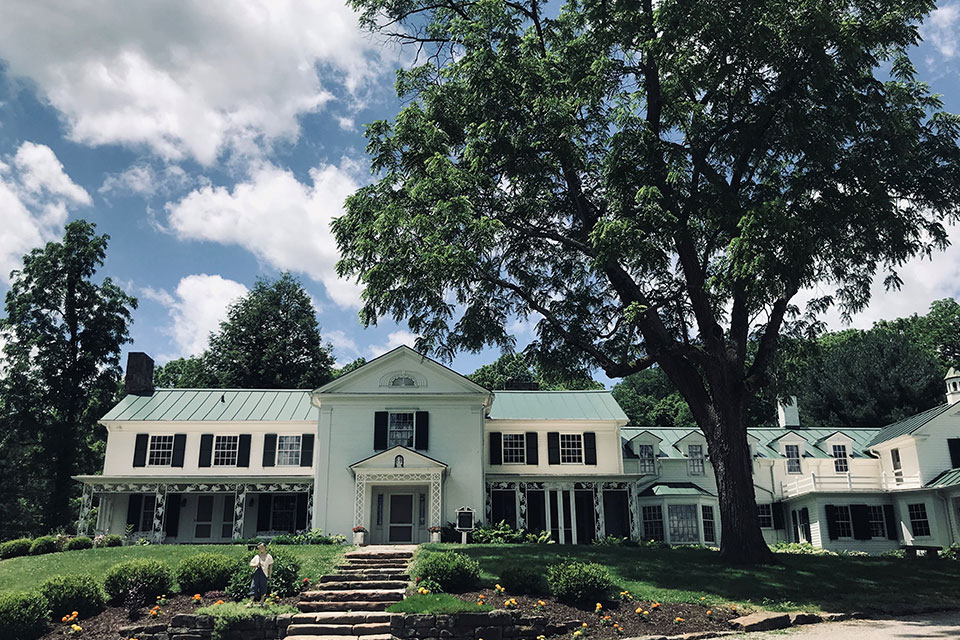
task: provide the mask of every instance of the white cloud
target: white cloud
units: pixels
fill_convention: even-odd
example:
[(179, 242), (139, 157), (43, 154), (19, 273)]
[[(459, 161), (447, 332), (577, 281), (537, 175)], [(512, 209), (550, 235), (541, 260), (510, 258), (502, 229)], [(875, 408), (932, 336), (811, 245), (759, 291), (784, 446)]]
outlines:
[(377, 357), (402, 345), (405, 345), (413, 348), (418, 335), (406, 330), (398, 330), (388, 334), (388, 339), (386, 343), (381, 345), (369, 345), (367, 349), (369, 354), (373, 357)]
[(949, 59), (955, 57), (958, 52), (958, 40), (960, 40), (960, 3), (947, 4), (932, 11), (923, 25), (921, 32), (924, 39), (929, 40), (942, 56)]
[(356, 341), (341, 330), (333, 330), (323, 332), (326, 340), (330, 342), (334, 349), (343, 352), (348, 352), (355, 355), (359, 353)]
[(275, 268), (307, 274), (312, 279), (323, 284), (329, 297), (340, 307), (360, 307), (360, 289), (355, 283), (339, 279), (333, 269), (339, 254), (329, 228), (331, 219), (342, 214), (342, 205), (346, 197), (357, 189), (356, 165), (345, 159), (340, 166), (324, 165), (310, 170), (311, 184), (300, 183), (292, 172), (272, 165), (263, 165), (253, 171), (249, 181), (235, 184), (232, 190), (218, 186), (205, 186), (193, 191), (178, 202), (166, 204), (170, 228), (182, 239), (194, 239), (241, 246)]
[(168, 360), (183, 356), (197, 355), (207, 348), (210, 333), (218, 329), (220, 322), (226, 318), (228, 308), (231, 303), (247, 294), (248, 290), (243, 284), (217, 275), (198, 274), (187, 276), (181, 279), (173, 295), (162, 289), (145, 288), (142, 292), (143, 296), (157, 302), (168, 309), (172, 321), (167, 330), (178, 350), (176, 354), (162, 354), (160, 360)]
[(70, 210), (93, 203), (90, 195), (81, 187), (72, 181), (50, 147), (24, 141), (8, 163), (0, 162), (0, 267), (0, 280), (9, 281), (10, 271), (21, 266), (22, 256), (33, 249), (60, 237)]
[[(298, 116), (320, 110), (342, 87), (355, 96), (392, 66), (387, 59), (394, 53), (359, 28), (355, 13), (341, 0), (251, 0), (240, 4), (229, 0), (145, 0), (133, 3), (116, 0), (74, 0), (68, 3), (39, 0), (0, 3), (0, 57), (7, 61), (10, 74), (31, 79), (41, 93), (63, 116), (70, 139), (89, 145), (115, 144), (144, 145), (166, 159), (192, 158), (210, 165), (226, 147), (255, 151), (262, 143), (282, 139), (295, 139), (299, 131)], [(348, 105), (361, 102), (346, 96)]]
[(355, 123), (354, 118), (341, 116), (337, 118), (338, 125), (341, 129), (349, 131), (355, 129)]
[(190, 184), (191, 179), (181, 167), (174, 165), (166, 165), (160, 172), (149, 164), (141, 163), (132, 165), (122, 172), (107, 174), (98, 192), (104, 194), (118, 193), (122, 195), (129, 194), (147, 197), (160, 193), (166, 193), (179, 188), (184, 188)]

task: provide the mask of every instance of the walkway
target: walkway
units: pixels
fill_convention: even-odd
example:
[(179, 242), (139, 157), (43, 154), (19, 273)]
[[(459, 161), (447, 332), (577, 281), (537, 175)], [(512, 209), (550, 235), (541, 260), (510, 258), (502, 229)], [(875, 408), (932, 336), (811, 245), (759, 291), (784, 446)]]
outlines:
[(785, 632), (748, 634), (742, 636), (751, 640), (819, 640), (829, 638), (829, 640), (888, 640), (960, 638), (960, 611), (913, 615), (893, 620), (854, 620), (837, 623), (827, 623), (797, 627)]

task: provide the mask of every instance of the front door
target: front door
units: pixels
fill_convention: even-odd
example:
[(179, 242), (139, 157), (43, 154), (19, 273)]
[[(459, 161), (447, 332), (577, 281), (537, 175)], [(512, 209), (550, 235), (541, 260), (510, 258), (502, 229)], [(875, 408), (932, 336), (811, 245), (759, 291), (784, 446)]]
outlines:
[(398, 494), (394, 493), (389, 495), (388, 532), (388, 543), (409, 543), (413, 541), (414, 509), (413, 494)]

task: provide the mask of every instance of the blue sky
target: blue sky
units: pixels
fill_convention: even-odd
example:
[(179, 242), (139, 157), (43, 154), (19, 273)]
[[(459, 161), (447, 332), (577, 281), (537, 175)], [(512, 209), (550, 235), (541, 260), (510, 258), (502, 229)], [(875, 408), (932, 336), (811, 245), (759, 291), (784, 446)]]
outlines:
[[(322, 330), (340, 364), (414, 340), (406, 327), (386, 319), (377, 327), (364, 330), (357, 320), (358, 288), (335, 277), (336, 251), (327, 224), (342, 211), (343, 198), (370, 179), (361, 125), (396, 114), (399, 106), (393, 90), (394, 71), (406, 53), (361, 31), (352, 12), (337, 0), (249, 0), (241, 5), (225, 0), (147, 0), (133, 4), (116, 0), (8, 0), (0, 5), (0, 294), (7, 292), (9, 271), (18, 267), (23, 253), (59, 236), (64, 222), (83, 217), (112, 237), (104, 273), (140, 299), (129, 349), (148, 352), (160, 362), (200, 352), (231, 301), (244, 293), (258, 278), (290, 270), (300, 277), (314, 300)], [(904, 267), (904, 290), (887, 294), (878, 283), (871, 308), (855, 318), (854, 326), (868, 326), (875, 320), (924, 311), (932, 300), (957, 294), (960, 286), (960, 234), (953, 228), (954, 246), (931, 261), (917, 261)], [(960, 113), (960, 0), (941, 2), (923, 28), (924, 41), (913, 57), (922, 77), (943, 95), (948, 110)], [(460, 355), (452, 366), (466, 374), (498, 353)], [(515, 327), (519, 347), (531, 340), (531, 324), (519, 322)]]

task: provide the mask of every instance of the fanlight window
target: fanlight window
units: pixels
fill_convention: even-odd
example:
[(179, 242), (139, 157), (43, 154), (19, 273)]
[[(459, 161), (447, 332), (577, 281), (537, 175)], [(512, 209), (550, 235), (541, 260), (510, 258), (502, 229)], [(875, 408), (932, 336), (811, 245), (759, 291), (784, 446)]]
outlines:
[(393, 379), (390, 386), (395, 387), (415, 387), (416, 383), (412, 377), (406, 376), (400, 376)]

